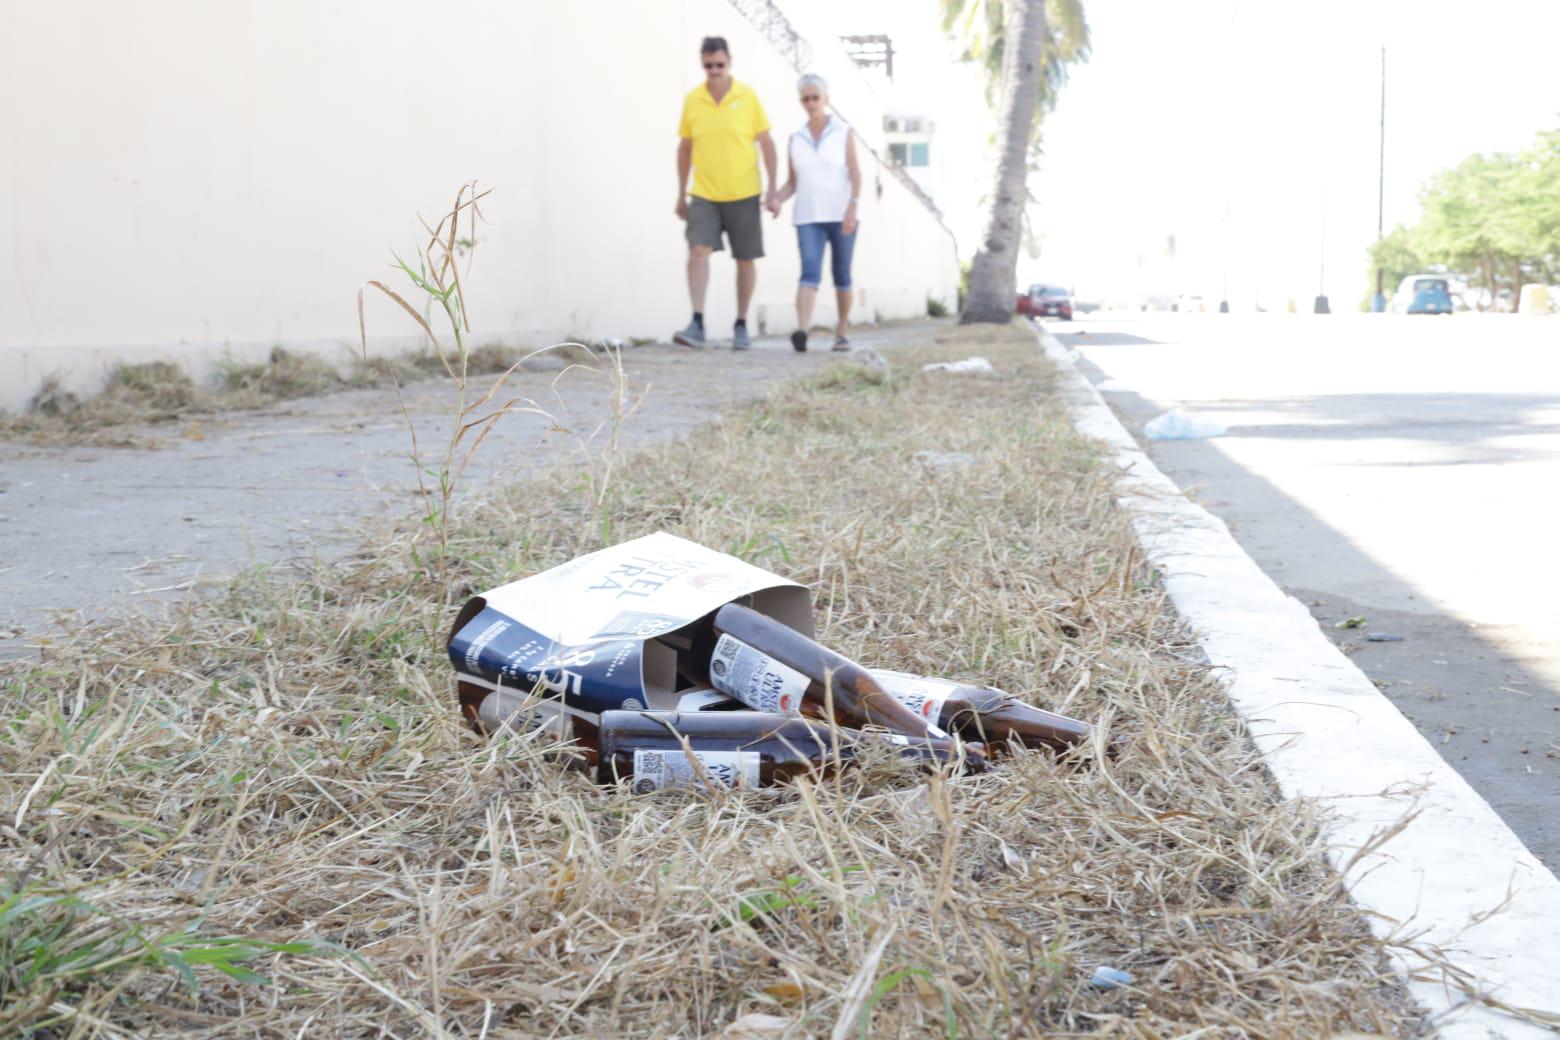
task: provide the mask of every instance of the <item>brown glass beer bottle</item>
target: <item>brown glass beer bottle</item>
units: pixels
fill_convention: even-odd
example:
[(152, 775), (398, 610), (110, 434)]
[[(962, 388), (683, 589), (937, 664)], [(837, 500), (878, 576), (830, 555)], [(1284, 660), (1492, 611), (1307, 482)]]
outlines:
[(708, 662), (708, 684), (759, 711), (823, 716), (831, 702), (834, 720), (843, 726), (857, 728), (874, 725), (918, 737), (947, 737), (941, 728), (906, 707), (886, 691), (870, 671), (782, 623), (734, 602), (721, 607), (713, 616), (715, 643)]
[(873, 670), (873, 674), (885, 689), (903, 705), (940, 728), (967, 740), (984, 742), (989, 754), (1004, 750), (1011, 741), (1027, 747), (1047, 747), (1062, 751), (1092, 739), (1093, 727), (1086, 723), (1028, 705), (997, 689), (970, 685), (887, 670)]
[(802, 773), (830, 776), (839, 768), (855, 764), (864, 746), (890, 747), (900, 755), (933, 765), (948, 765), (972, 772), (984, 771), (987, 762), (975, 746), (946, 739), (853, 731), (789, 714), (742, 711), (697, 712), (609, 711), (600, 716), (597, 779), (606, 785), (629, 779), (638, 793), (666, 787), (760, 787), (788, 782)]

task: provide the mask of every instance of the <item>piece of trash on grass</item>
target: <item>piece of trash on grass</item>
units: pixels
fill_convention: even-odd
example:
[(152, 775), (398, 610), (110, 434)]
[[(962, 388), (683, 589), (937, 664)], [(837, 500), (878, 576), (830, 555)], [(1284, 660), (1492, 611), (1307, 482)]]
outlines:
[(1215, 437), (1225, 434), (1227, 429), (1225, 425), (1212, 417), (1188, 412), (1178, 408), (1162, 414), (1143, 426), (1144, 435), (1153, 440), (1197, 439)]
[(767, 985), (763, 987), (765, 993), (783, 1002), (790, 1002), (800, 1000), (805, 994), (805, 990), (798, 984), (790, 980)]
[(1404, 636), (1396, 634), (1377, 632), (1371, 632), (1366, 637), (1367, 641), (1380, 643), (1387, 642), (1397, 642), (1404, 641)]
[(1106, 965), (1100, 965), (1095, 968), (1090, 980), (1090, 985), (1096, 988), (1107, 990), (1132, 984), (1134, 978), (1129, 972)]
[(1367, 619), (1363, 616), (1356, 615), (1348, 617), (1341, 621), (1335, 623), (1334, 628), (1342, 630), (1363, 628), (1367, 623)]
[(754, 1011), (735, 1020), (716, 1036), (716, 1040), (767, 1040), (784, 1036), (794, 1023), (789, 1019)]
[(933, 469), (941, 471), (955, 469), (961, 469), (973, 464), (975, 458), (970, 453), (962, 452), (941, 453), (928, 450), (919, 450), (914, 453), (913, 458)]
[(983, 357), (974, 356), (954, 362), (940, 362), (923, 364), (922, 372), (945, 371), (953, 373), (990, 373), (994, 371), (993, 366)]

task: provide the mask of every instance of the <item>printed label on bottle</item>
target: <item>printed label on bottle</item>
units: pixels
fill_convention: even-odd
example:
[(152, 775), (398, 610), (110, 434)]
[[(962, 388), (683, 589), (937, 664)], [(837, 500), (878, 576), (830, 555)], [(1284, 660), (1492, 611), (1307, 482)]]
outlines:
[(889, 694), (906, 707), (920, 715), (925, 722), (935, 727), (945, 703), (961, 686), (957, 683), (894, 671), (873, 669), (871, 673)]
[(730, 751), (692, 751), (691, 758), (697, 761), (703, 778), (696, 776), (689, 752), (680, 749), (635, 749), (634, 756), (633, 789), (635, 793), (646, 793), (663, 788), (704, 786), (734, 788), (759, 787), (762, 753)]
[(811, 683), (806, 676), (727, 634), (722, 634), (713, 653), (710, 666), (711, 684), (717, 689), (739, 700), (757, 711), (799, 714), (804, 692)]

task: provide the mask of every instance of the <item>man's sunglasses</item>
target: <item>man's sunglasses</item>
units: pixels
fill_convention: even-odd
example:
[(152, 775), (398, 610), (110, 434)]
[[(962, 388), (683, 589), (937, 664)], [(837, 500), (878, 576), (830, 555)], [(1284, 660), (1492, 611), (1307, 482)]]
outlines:
[(808, 94), (806, 95), (801, 95), (800, 100), (804, 102), (821, 100), (821, 96), (816, 94)]
[(723, 69), (727, 66), (725, 62), (706, 62), (702, 64), (705, 70)]

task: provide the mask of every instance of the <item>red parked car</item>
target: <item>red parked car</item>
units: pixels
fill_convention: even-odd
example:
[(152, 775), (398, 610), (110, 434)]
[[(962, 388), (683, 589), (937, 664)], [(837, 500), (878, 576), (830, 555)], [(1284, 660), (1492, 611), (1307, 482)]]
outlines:
[(1036, 317), (1054, 316), (1066, 321), (1073, 320), (1073, 300), (1069, 291), (1061, 287), (1035, 284), (1029, 287), (1026, 293), (1019, 295), (1017, 302), (1017, 312), (1021, 315)]

